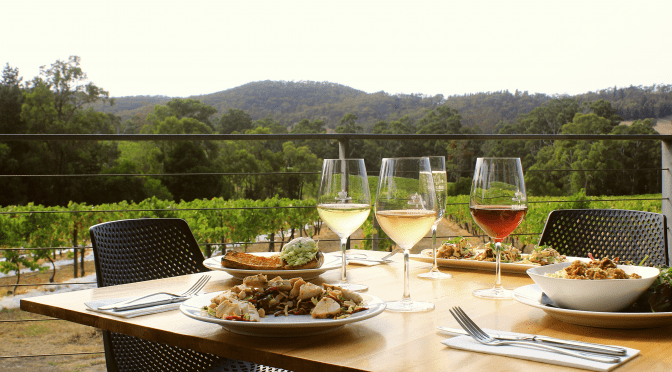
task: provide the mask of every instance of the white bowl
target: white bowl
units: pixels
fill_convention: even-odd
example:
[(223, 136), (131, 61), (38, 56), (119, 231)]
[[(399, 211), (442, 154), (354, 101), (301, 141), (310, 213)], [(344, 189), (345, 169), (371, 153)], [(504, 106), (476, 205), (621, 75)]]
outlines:
[(568, 309), (601, 312), (614, 312), (624, 309), (633, 303), (646, 291), (659, 275), (659, 269), (650, 267), (623, 265), (616, 265), (627, 274), (638, 273), (642, 279), (619, 279), (585, 280), (558, 278), (544, 275), (548, 273), (554, 273), (569, 266), (572, 262), (565, 262), (556, 264), (527, 269), (526, 272), (541, 289), (557, 306)]

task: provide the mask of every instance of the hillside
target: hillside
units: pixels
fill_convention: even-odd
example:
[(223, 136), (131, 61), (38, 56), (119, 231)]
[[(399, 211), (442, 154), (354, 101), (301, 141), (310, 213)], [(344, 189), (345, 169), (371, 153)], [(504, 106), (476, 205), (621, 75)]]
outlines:
[[(300, 82), (268, 81), (250, 83), (216, 93), (187, 97), (198, 100), (217, 109), (217, 117), (234, 108), (247, 112), (253, 120), (270, 117), (285, 126), (290, 127), (303, 119), (320, 119), (325, 121), (327, 127), (332, 129), (340, 124), (340, 120), (346, 113), (355, 113), (366, 132), (370, 132), (374, 124), (379, 121), (391, 122), (407, 116), (414, 121), (424, 116), (427, 111), (439, 105), (446, 105), (457, 110), (462, 118), (462, 125), (469, 127), (478, 126), (485, 133), (492, 133), (499, 122), (514, 122), (518, 117), (556, 98), (573, 98), (582, 103), (601, 99), (611, 102), (617, 113), (626, 120), (663, 117), (672, 114), (672, 86), (661, 85), (650, 87), (611, 88), (574, 96), (552, 96), (516, 91), (512, 93), (508, 91), (477, 93), (445, 97), (441, 95), (432, 96), (420, 94), (389, 94), (385, 92), (368, 93), (336, 83), (304, 81)], [(131, 97), (116, 97), (114, 106), (99, 104), (93, 106), (95, 110), (118, 115), (123, 123), (135, 117), (141, 121), (152, 111), (154, 106), (164, 104), (173, 98), (164, 96), (135, 96)]]

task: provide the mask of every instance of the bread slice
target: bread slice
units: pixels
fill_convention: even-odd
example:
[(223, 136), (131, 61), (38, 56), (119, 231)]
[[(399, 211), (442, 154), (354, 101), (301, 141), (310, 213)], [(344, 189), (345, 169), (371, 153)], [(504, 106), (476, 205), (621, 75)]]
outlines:
[(256, 270), (283, 270), (284, 265), (279, 254), (271, 256), (259, 256), (241, 252), (229, 251), (222, 258), (221, 262), (224, 267), (237, 269)]

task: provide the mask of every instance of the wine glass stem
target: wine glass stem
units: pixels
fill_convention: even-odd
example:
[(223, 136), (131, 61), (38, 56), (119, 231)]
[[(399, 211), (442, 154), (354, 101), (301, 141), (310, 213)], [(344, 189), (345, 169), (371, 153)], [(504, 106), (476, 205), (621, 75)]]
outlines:
[(346, 283), (347, 281), (346, 264), (347, 266), (346, 254), (347, 240), (347, 236), (346, 238), (342, 238), (340, 239), (341, 243), (342, 259), (341, 272), (341, 283)]
[(403, 297), (402, 301), (411, 301), (410, 290), (410, 258), (409, 253), (410, 253), (409, 249), (404, 248), (404, 290)]
[(501, 282), (501, 244), (498, 240), (495, 243), (496, 266), (496, 276), (494, 288), (495, 290), (499, 290), (503, 289)]
[(431, 270), (432, 272), (436, 272), (438, 271), (437, 258), (437, 250), (436, 243), (437, 227), (435, 223), (431, 228), (432, 236), (433, 262), (433, 266)]

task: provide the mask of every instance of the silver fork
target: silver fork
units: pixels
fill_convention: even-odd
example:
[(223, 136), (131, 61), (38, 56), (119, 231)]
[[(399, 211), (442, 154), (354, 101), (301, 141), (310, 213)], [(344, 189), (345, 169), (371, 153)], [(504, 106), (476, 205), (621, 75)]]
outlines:
[[(403, 250), (400, 248), (396, 248), (391, 252), (381, 258), (371, 258), (365, 255), (349, 255), (348, 258), (355, 260), (365, 261), (382, 262), (391, 262), (390, 257), (391, 257), (397, 253), (401, 252)], [(359, 258), (359, 256), (363, 256), (365, 258)]]
[(162, 294), (172, 296), (174, 297), (172, 299), (167, 301), (167, 303), (172, 302), (176, 302), (177, 299), (185, 299), (193, 296), (199, 292), (206, 285), (210, 279), (210, 275), (203, 275), (188, 289), (185, 292), (177, 294), (169, 292), (157, 292), (146, 295), (129, 300), (109, 305), (104, 306), (97, 308), (100, 310), (111, 310), (130, 309), (134, 307), (131, 304), (140, 300), (150, 297)]
[(473, 322), (460, 307), (453, 307), (450, 312), (464, 330), (473, 338), (480, 343), (493, 346), (510, 345), (517, 345), (530, 347), (544, 349), (558, 353), (585, 359), (606, 363), (616, 363), (620, 362), (620, 358), (616, 357), (601, 356), (595, 355), (590, 355), (548, 345), (521, 340), (522, 341), (504, 341), (493, 338), (485, 332)]

